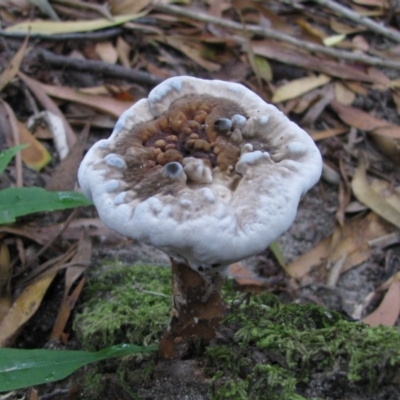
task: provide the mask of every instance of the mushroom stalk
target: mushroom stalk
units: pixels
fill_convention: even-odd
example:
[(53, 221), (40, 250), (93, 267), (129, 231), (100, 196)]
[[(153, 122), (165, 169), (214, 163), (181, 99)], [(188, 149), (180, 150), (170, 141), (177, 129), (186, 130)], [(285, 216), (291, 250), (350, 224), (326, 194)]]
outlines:
[(290, 226), (294, 219), (300, 199), (320, 178), (322, 167), (321, 155), (309, 135), (286, 117), (283, 113), (240, 84), (215, 80), (211, 81), (183, 76), (168, 79), (152, 90), (147, 99), (142, 99), (121, 115), (110, 138), (96, 143), (87, 153), (79, 169), (78, 177), (83, 193), (93, 201), (103, 222), (109, 227), (124, 235), (154, 246), (164, 251), (171, 258), (173, 278), (173, 311), (170, 325), (161, 342), (160, 353), (166, 358), (183, 356), (194, 336), (209, 340), (215, 337), (217, 324), (224, 315), (225, 307), (220, 295), (223, 279), (230, 264), (261, 252)]
[(160, 356), (167, 359), (172, 358), (182, 358), (191, 350), (194, 338), (198, 338), (209, 341), (215, 337), (217, 327), (224, 315), (226, 306), (220, 294), (223, 282), (223, 278), (219, 275), (211, 278), (193, 270), (185, 260), (178, 261), (171, 257), (172, 273), (172, 299), (173, 307), (172, 316), (168, 330), (164, 335), (160, 343)]

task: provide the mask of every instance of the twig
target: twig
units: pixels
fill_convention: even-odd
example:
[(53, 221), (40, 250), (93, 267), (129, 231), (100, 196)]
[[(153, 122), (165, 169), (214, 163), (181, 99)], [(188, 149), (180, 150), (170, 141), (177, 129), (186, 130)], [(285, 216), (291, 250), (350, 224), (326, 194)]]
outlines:
[(54, 66), (62, 67), (64, 69), (72, 69), (82, 71), (89, 71), (95, 73), (100, 73), (115, 78), (126, 79), (138, 83), (154, 86), (160, 83), (163, 80), (147, 72), (130, 69), (119, 65), (110, 64), (100, 61), (81, 59), (77, 59), (70, 57), (55, 54), (46, 50), (41, 49), (38, 53), (44, 60), (46, 62)]
[[(281, 41), (291, 44), (299, 48), (313, 52), (325, 54), (335, 58), (381, 67), (387, 67), (395, 69), (400, 69), (400, 62), (390, 60), (386, 60), (378, 58), (326, 47), (297, 39), (291, 36), (274, 30), (269, 28), (263, 28), (253, 25), (246, 25), (247, 31), (256, 35)], [(213, 17), (197, 11), (192, 11), (182, 7), (164, 4), (156, 4), (153, 9), (163, 12), (186, 18), (217, 25), (234, 30), (243, 31), (243, 25), (229, 20)]]
[(314, 0), (314, 2), (331, 9), (340, 15), (342, 15), (351, 20), (357, 23), (365, 26), (376, 33), (380, 34), (396, 42), (400, 42), (400, 32), (394, 30), (390, 28), (387, 28), (371, 19), (367, 17), (363, 16), (356, 12), (348, 8), (343, 6), (336, 1), (328, 0)]

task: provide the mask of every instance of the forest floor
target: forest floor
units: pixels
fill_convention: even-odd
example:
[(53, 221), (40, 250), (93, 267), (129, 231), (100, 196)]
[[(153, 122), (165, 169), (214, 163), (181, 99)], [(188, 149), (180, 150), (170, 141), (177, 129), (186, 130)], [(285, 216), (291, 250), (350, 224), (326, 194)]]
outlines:
[[(272, 104), (307, 131), (320, 149), (324, 164), (321, 181), (302, 198), (293, 226), (260, 255), (231, 266), (225, 294), (231, 309), (217, 339), (207, 349), (201, 343), (188, 360), (160, 361), (154, 353), (102, 362), (83, 368), (66, 380), (0, 395), (0, 399), (131, 399), (363, 399), (400, 399), (400, 354), (398, 349), (400, 300), (400, 5), (391, 0), (295, 1), (188, 1), (178, 5), (164, 2), (114, 0), (109, 3), (70, 1), (43, 2), (39, 8), (26, 0), (6, 0), (0, 3), (0, 150), (24, 143), (30, 143), (0, 177), (0, 190), (14, 186), (39, 187), (54, 191), (77, 190), (76, 174), (84, 154), (96, 141), (108, 137), (121, 113), (150, 92), (159, 83), (172, 76), (184, 75), (242, 83)], [(0, 345), (4, 347), (96, 350), (109, 345), (127, 342), (144, 345), (157, 343), (169, 320), (169, 260), (164, 253), (113, 232), (102, 224), (93, 206), (71, 210), (34, 214), (0, 226)], [(149, 299), (137, 298), (129, 282), (135, 280), (147, 290), (165, 294), (155, 309)], [(115, 302), (135, 302), (139, 317), (109, 305)], [(354, 339), (357, 355), (345, 346)]]

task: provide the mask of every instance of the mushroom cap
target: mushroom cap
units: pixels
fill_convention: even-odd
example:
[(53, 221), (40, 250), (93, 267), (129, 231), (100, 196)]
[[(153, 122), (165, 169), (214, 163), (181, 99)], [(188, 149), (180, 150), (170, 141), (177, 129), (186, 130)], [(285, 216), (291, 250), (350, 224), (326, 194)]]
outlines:
[(276, 108), (242, 85), (218, 80), (205, 80), (184, 76), (167, 79), (151, 91), (147, 99), (142, 99), (121, 115), (109, 139), (98, 141), (87, 153), (79, 168), (78, 177), (83, 193), (93, 201), (103, 222), (109, 227), (122, 234), (162, 249), (171, 257), (186, 259), (192, 268), (201, 271), (219, 271), (231, 263), (261, 252), (290, 226), (294, 219), (300, 199), (320, 178), (322, 167), (321, 155), (310, 136)]

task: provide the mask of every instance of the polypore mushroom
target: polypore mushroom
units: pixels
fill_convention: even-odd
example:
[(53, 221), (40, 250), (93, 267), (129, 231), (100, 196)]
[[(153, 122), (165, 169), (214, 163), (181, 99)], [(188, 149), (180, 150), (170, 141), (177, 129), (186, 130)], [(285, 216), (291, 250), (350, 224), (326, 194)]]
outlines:
[(322, 165), (321, 156), (310, 136), (273, 106), (264, 102), (260, 97), (240, 84), (182, 76), (168, 79), (151, 91), (147, 99), (140, 100), (120, 117), (110, 138), (98, 142), (89, 150), (80, 167), (78, 177), (83, 193), (93, 201), (103, 222), (109, 227), (122, 234), (154, 246), (166, 252), (171, 259), (173, 275), (173, 312), (170, 326), (161, 343), (161, 352), (164, 357), (177, 357), (178, 343), (195, 335), (208, 340), (215, 336), (215, 329), (226, 309), (219, 293), (226, 270), (230, 264), (261, 252), (290, 226), (295, 217), (300, 198), (320, 179)]

